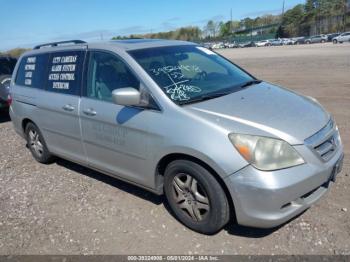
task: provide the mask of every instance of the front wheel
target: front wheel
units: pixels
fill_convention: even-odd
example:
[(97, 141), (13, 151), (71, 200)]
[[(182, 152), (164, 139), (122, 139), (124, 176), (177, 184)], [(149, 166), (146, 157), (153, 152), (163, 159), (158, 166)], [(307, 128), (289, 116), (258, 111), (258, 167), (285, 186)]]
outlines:
[(49, 151), (47, 147), (43, 137), (38, 127), (32, 123), (28, 123), (25, 129), (25, 132), (27, 141), (27, 145), (33, 156), (37, 161), (44, 164), (48, 164), (53, 162), (54, 158), (52, 154)]
[(333, 44), (337, 44), (338, 41), (335, 39), (333, 40)]
[(229, 221), (230, 215), (229, 204), (224, 191), (218, 182), (210, 172), (197, 163), (185, 160), (176, 160), (168, 165), (165, 172), (164, 183), (164, 191), (169, 204), (177, 219), (191, 229), (200, 233), (209, 234), (213, 234), (219, 231)]

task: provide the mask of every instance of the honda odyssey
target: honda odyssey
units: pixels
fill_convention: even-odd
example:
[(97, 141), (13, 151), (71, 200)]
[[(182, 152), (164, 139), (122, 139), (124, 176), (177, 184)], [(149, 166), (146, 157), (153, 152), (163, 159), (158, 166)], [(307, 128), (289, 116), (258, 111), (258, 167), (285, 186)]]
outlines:
[(188, 227), (198, 232), (209, 234), (217, 232), (230, 221), (251, 227), (270, 228), (282, 224), (304, 211), (324, 195), (342, 168), (343, 148), (335, 120), (315, 99), (303, 96), (285, 88), (259, 80), (238, 66), (218, 54), (196, 44), (182, 41), (134, 39), (99, 43), (86, 43), (79, 40), (50, 43), (38, 46), (22, 55), (17, 64), (12, 78), (10, 91), (11, 101), (10, 114), (15, 130), (26, 140), (27, 146), (36, 160), (44, 164), (52, 162), (55, 157), (61, 157), (141, 187), (160, 195), (164, 193), (171, 209), (178, 220)]

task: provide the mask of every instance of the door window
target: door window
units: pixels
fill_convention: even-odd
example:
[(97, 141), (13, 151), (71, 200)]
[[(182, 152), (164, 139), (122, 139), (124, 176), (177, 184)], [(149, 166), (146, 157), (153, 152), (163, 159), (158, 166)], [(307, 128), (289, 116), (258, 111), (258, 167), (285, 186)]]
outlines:
[(139, 90), (140, 82), (134, 75), (122, 60), (114, 55), (108, 53), (100, 52), (90, 52), (89, 65), (87, 79), (87, 86), (86, 95), (87, 97), (105, 101), (112, 101), (112, 91), (116, 89), (128, 87), (132, 87)]
[(48, 82), (48, 91), (66, 94), (75, 95), (80, 95), (80, 88), (85, 51), (65, 51), (63, 52), (55, 52), (50, 55), (49, 68), (47, 76)]

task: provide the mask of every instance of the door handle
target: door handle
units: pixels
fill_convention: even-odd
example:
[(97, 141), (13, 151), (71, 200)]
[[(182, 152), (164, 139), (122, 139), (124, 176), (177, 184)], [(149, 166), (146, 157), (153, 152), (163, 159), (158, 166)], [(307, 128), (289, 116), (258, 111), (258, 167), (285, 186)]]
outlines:
[(86, 115), (90, 116), (94, 116), (98, 113), (97, 112), (90, 108), (91, 109), (87, 109), (83, 110), (83, 113)]
[(74, 110), (76, 108), (70, 104), (66, 104), (68, 105), (65, 105), (61, 108), (66, 111), (70, 111), (70, 112)]

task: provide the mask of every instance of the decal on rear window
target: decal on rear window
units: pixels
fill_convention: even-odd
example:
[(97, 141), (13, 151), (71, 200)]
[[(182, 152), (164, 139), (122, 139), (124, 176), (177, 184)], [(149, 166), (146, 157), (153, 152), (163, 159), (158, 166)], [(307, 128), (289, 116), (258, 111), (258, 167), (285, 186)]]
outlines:
[(33, 55), (26, 57), (22, 58), (17, 74), (16, 80), (16, 84), (29, 87), (44, 89), (46, 84), (46, 75), (48, 63), (48, 54), (40, 54), (38, 55)]

